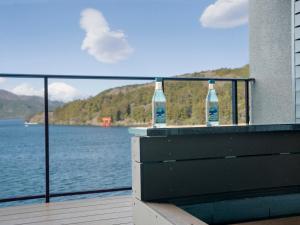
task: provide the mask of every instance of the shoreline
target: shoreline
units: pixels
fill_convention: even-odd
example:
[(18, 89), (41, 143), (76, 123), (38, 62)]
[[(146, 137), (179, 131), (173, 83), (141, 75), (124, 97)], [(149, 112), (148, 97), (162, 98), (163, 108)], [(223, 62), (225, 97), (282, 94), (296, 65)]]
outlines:
[[(104, 127), (100, 125), (102, 124), (73, 124), (55, 123), (49, 123), (49, 126), (82, 126), (99, 127), (103, 128), (116, 127), (147, 127), (151, 125), (148, 123), (137, 123), (119, 124), (112, 124), (112, 125), (108, 127)], [(0, 122), (10, 122), (8, 121), (16, 122), (20, 124), (25, 125), (25, 122), (26, 120), (22, 118), (2, 118), (4, 119), (0, 119)], [(38, 123), (36, 124), (28, 124), (31, 126), (44, 126), (44, 123)]]

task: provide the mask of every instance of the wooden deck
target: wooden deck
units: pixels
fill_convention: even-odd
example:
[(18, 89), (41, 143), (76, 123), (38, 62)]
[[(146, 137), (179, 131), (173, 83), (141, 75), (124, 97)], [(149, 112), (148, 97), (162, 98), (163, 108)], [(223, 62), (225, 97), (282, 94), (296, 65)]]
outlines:
[[(76, 225), (133, 225), (132, 218), (132, 196), (119, 196), (117, 197), (99, 198), (61, 202), (56, 202), (45, 204), (45, 203), (23, 206), (0, 208), (0, 225)], [(236, 225), (300, 225), (300, 216), (295, 217), (267, 220), (235, 224)]]
[(121, 197), (98, 198), (82, 200), (78, 200), (45, 204), (45, 203), (26, 206), (9, 207), (5, 208), (0, 208), (0, 225), (63, 225), (61, 224), (68, 225), (74, 224), (79, 225), (132, 225), (132, 196), (119, 196)]

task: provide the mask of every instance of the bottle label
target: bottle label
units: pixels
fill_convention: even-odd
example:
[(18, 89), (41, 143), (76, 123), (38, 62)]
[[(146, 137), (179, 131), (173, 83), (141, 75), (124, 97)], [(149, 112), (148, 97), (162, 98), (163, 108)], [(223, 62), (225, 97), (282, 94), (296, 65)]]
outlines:
[(218, 102), (209, 102), (208, 117), (208, 121), (211, 122), (218, 122), (219, 120), (219, 113)]
[(156, 102), (155, 105), (155, 123), (166, 123), (166, 110), (165, 103), (163, 102)]

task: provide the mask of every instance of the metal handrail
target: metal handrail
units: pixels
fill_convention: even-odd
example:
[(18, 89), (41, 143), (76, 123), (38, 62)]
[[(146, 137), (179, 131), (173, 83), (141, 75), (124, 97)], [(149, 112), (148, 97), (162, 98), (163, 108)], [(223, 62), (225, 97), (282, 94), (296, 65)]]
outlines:
[[(8, 73), (0, 73), (0, 77), (13, 78), (39, 78), (60, 79), (98, 79), (119, 80), (156, 80), (154, 79), (158, 76), (117, 76), (95, 75), (68, 75), (46, 74), (28, 74)], [(255, 79), (253, 78), (222, 78), (218, 77), (212, 78), (213, 77), (208, 78), (204, 77), (180, 77), (176, 76), (178, 77), (163, 77), (162, 76), (163, 80), (190, 81), (205, 81), (213, 79), (213, 80), (220, 81), (255, 81)]]
[[(45, 133), (45, 194), (36, 195), (20, 196), (8, 198), (4, 198), (0, 199), (0, 203), (18, 201), (37, 199), (45, 198), (46, 203), (50, 202), (50, 198), (77, 195), (91, 194), (111, 192), (115, 192), (131, 190), (133, 187), (121, 187), (106, 189), (92, 190), (72, 192), (54, 193), (50, 193), (50, 171), (49, 148), (49, 110), (48, 105), (49, 101), (48, 90), (48, 79), (71, 79), (104, 80), (145, 80), (154, 81), (156, 77), (151, 76), (147, 77), (143, 76), (120, 76), (76, 75), (68, 75), (24, 74), (0, 73), (0, 77), (11, 78), (29, 78), (44, 79), (44, 117), (45, 125), (44, 123)], [(248, 125), (250, 120), (249, 93), (249, 83), (256, 81), (252, 78), (224, 78), (202, 77), (162, 77), (163, 81), (203, 81), (214, 80), (218, 81), (231, 82), (232, 106), (232, 124), (238, 124), (238, 110), (237, 87), (237, 82), (244, 82), (245, 86), (245, 102), (246, 118), (246, 122)]]

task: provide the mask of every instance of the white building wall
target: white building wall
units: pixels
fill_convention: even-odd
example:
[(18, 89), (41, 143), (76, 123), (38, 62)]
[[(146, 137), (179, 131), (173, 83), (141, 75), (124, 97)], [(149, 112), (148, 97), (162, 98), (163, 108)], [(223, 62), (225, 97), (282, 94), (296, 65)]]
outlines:
[(297, 1), (293, 0), (293, 4), (292, 27), (293, 32), (292, 37), (293, 38), (292, 43), (294, 44), (293, 47), (294, 52), (295, 52), (293, 60), (294, 65), (293, 66), (293, 71), (295, 75), (294, 78), (295, 95), (296, 103), (295, 101), (296, 107), (295, 105), (296, 117), (296, 122), (299, 123), (300, 121), (300, 1)]
[(251, 91), (252, 96), (251, 109), (251, 122), (254, 124), (270, 124), (291, 123), (295, 123), (295, 95), (294, 88), (295, 82), (293, 77), (292, 62), (293, 49), (292, 32), (292, 20), (293, 16), (292, 9), (292, 4), (294, 4), (294, 0), (249, 0), (250, 15), (249, 20), (250, 46), (250, 76), (256, 79)]

